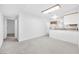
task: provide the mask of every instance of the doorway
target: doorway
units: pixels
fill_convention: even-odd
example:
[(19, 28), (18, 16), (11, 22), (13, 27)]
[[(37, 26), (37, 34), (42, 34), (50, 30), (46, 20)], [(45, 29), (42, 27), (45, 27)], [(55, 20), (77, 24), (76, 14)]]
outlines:
[(18, 17), (5, 17), (4, 20), (4, 39), (7, 40), (18, 40), (18, 27), (17, 29), (18, 25)]
[(15, 20), (7, 19), (7, 37), (15, 37)]

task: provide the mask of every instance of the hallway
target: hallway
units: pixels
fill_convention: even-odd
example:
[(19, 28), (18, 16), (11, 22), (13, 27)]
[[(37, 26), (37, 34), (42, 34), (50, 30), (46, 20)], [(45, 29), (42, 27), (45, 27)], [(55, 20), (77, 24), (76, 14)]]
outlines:
[(42, 37), (37, 38), (24, 41), (20, 42), (17, 41), (13, 38), (9, 38), (6, 40), (4, 42), (1, 49), (0, 50), (0, 54), (63, 54), (61, 53), (66, 54), (73, 54), (71, 53), (78, 54), (79, 53), (79, 49), (78, 46), (74, 45), (73, 44), (61, 41), (49, 38), (46, 36)]

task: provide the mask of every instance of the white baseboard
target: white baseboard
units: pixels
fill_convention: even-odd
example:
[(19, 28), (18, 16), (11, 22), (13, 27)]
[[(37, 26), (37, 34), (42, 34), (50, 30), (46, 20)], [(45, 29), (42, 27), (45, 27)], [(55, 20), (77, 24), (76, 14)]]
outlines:
[(38, 34), (40, 35), (33, 36), (26, 38), (22, 38), (22, 40), (18, 40), (19, 42), (22, 41), (31, 39), (36, 38), (47, 35), (47, 33), (45, 34)]

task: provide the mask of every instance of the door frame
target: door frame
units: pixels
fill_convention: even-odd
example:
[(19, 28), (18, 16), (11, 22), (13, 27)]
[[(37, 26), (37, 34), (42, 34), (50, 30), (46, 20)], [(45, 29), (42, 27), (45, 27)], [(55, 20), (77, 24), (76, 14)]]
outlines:
[(10, 19), (15, 21), (15, 37), (18, 41), (18, 16), (12, 17), (4, 16), (4, 39), (8, 38), (7, 37), (7, 19)]

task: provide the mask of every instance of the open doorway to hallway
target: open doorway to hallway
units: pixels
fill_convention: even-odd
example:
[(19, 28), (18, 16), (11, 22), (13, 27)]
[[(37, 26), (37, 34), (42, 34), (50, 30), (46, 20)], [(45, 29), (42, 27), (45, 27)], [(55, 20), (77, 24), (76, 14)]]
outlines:
[(15, 37), (15, 21), (10, 19), (7, 19), (7, 37)]
[(17, 38), (18, 34), (17, 36), (18, 30), (17, 31), (18, 24), (17, 26), (18, 22), (17, 23), (18, 19), (17, 17), (4, 17), (4, 38), (5, 40), (9, 40), (13, 41), (13, 40), (17, 41), (18, 37)]

